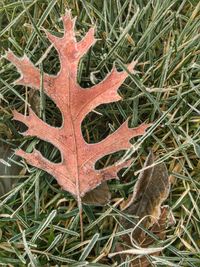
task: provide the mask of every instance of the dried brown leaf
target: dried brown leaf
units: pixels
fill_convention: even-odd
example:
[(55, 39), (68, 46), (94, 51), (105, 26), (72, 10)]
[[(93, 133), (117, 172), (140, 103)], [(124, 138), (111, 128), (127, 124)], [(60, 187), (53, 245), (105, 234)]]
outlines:
[[(154, 166), (154, 156), (152, 150), (148, 156), (146, 160), (144, 166), (144, 170), (140, 174), (134, 188), (134, 192), (130, 201), (124, 209), (127, 214), (138, 216), (138, 220), (143, 219), (142, 222), (143, 227), (149, 227), (159, 218), (160, 214), (160, 208), (162, 203), (167, 197), (169, 193), (170, 185), (167, 168), (165, 164), (161, 163)], [(141, 234), (142, 230), (138, 227), (133, 233), (133, 238), (137, 241)], [(122, 223), (125, 228), (132, 228), (131, 223), (124, 219), (123, 218)]]
[(85, 195), (82, 199), (82, 201), (84, 204), (91, 205), (101, 206), (105, 205), (110, 202), (111, 196), (111, 195), (107, 182), (104, 182), (102, 183), (94, 189), (85, 194)]
[[(144, 166), (144, 170), (140, 174), (138, 180), (135, 185), (133, 194), (129, 202), (124, 209), (125, 214), (134, 215), (138, 218), (133, 220), (136, 222), (134, 224), (123, 217), (120, 222), (125, 229), (134, 228), (131, 235), (126, 235), (122, 236), (123, 243), (118, 243), (116, 249), (118, 251), (127, 249), (127, 247), (132, 247), (133, 243), (132, 242), (136, 243), (138, 247), (147, 248), (152, 245), (155, 241), (155, 239), (142, 230), (139, 225), (145, 228), (150, 231), (160, 239), (165, 239), (165, 231), (167, 227), (167, 218), (169, 214), (169, 210), (165, 207), (161, 207), (161, 205), (168, 195), (170, 187), (170, 183), (167, 169), (164, 163), (154, 165), (154, 156), (151, 150), (146, 160)], [(133, 267), (147, 267), (151, 266), (151, 265), (147, 257), (143, 256), (139, 256), (132, 260), (131, 265)], [(120, 255), (121, 260), (125, 260), (126, 254)], [(159, 255), (160, 251), (156, 252), (151, 255)], [(135, 226), (137, 222), (139, 224)]]

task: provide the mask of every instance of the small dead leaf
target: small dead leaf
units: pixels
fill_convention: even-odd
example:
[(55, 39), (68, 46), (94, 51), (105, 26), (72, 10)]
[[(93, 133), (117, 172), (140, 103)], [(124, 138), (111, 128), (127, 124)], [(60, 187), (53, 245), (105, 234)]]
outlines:
[(29, 92), (29, 102), (33, 111), (34, 111), (37, 116), (41, 115), (40, 114), (40, 96), (39, 91), (37, 91), (31, 88)]
[(82, 202), (87, 205), (103, 206), (109, 203), (109, 202), (111, 198), (111, 194), (109, 188), (106, 182), (101, 183), (101, 184), (91, 191), (85, 194), (86, 195), (82, 198)]

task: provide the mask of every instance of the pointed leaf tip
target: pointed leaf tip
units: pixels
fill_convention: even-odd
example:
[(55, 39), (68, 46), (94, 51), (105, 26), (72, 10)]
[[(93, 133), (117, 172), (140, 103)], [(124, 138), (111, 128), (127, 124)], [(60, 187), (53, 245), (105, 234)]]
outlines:
[(66, 10), (64, 17), (63, 15), (62, 18), (65, 30), (68, 31), (73, 31), (75, 26), (76, 18), (77, 17), (72, 18), (72, 15), (71, 10)]

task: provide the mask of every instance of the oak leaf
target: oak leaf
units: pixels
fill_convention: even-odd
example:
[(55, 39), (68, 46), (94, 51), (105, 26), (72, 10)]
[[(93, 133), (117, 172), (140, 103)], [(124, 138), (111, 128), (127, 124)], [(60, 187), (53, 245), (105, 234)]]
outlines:
[[(94, 28), (90, 28), (86, 35), (81, 41), (77, 42), (75, 36), (75, 18), (72, 19), (70, 11), (66, 11), (66, 15), (62, 17), (64, 28), (64, 34), (61, 39), (47, 32), (46, 33), (49, 40), (55, 47), (59, 56), (61, 67), (59, 73), (54, 76), (45, 73), (43, 76), (43, 88), (45, 93), (54, 101), (61, 112), (63, 121), (61, 127), (54, 127), (49, 125), (38, 117), (30, 107), (29, 111), (29, 115), (25, 116), (17, 111), (13, 111), (14, 119), (24, 123), (28, 128), (24, 135), (35, 136), (52, 144), (60, 150), (62, 159), (61, 163), (54, 163), (43, 157), (41, 153), (35, 149), (32, 153), (28, 153), (19, 148), (15, 154), (25, 159), (28, 163), (45, 171), (54, 176), (61, 187), (76, 197), (80, 203), (82, 197), (89, 191), (95, 188), (104, 181), (116, 178), (118, 172), (121, 168), (129, 166), (130, 161), (124, 162), (119, 162), (100, 170), (95, 170), (95, 163), (104, 156), (118, 151), (128, 149), (131, 145), (129, 141), (132, 137), (143, 135), (149, 126), (148, 124), (142, 124), (136, 128), (128, 128), (128, 121), (124, 122), (117, 130), (102, 141), (98, 143), (92, 144), (86, 143), (82, 135), (81, 124), (86, 115), (98, 106), (103, 104), (117, 101), (121, 99), (117, 91), (128, 75), (127, 71), (118, 72), (115, 67), (112, 70), (103, 81), (89, 88), (85, 89), (81, 88), (77, 81), (77, 73), (79, 61), (95, 42), (94, 32)], [(41, 82), (40, 72), (26, 56), (19, 58), (14, 55), (12, 51), (8, 51), (5, 57), (16, 66), (22, 76), (14, 83), (40, 90)], [(126, 67), (132, 73), (136, 62), (135, 60)]]

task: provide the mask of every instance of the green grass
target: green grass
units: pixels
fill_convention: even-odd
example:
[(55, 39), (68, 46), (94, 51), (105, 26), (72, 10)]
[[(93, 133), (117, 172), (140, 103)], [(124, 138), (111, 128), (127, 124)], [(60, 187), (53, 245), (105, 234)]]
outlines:
[[(16, 181), (15, 187), (5, 196), (1, 196), (0, 209), (0, 265), (11, 266), (100, 266), (119, 266), (108, 254), (114, 251), (120, 233), (116, 226), (121, 213), (117, 204), (118, 200), (131, 194), (134, 184), (137, 179), (136, 173), (141, 169), (141, 163), (148, 152), (149, 147), (153, 149), (159, 160), (166, 163), (171, 176), (172, 184), (169, 197), (165, 203), (170, 206), (177, 223), (167, 230), (166, 240), (157, 242), (156, 246), (166, 245), (165, 249), (159, 257), (150, 258), (155, 266), (200, 266), (200, 160), (199, 132), (200, 120), (200, 4), (198, 0), (151, 0), (110, 0), (106, 1), (94, 0), (51, 0), (20, 0), (16, 1), (1, 0), (0, 5), (0, 97), (1, 104), (0, 111), (0, 156), (12, 166), (4, 168), (5, 164), (1, 164), (0, 179), (9, 181)], [(84, 206), (84, 242), (80, 242), (80, 232), (79, 215), (76, 201), (67, 192), (63, 192), (51, 176), (42, 171), (27, 165), (13, 154), (14, 149), (23, 143), (30, 151), (36, 145), (51, 160), (59, 160), (59, 152), (49, 144), (39, 141), (35, 137), (23, 138), (17, 130), (23, 129), (22, 125), (11, 120), (12, 116), (11, 110), (16, 109), (22, 112), (27, 110), (29, 89), (11, 84), (19, 75), (13, 65), (3, 58), (5, 51), (9, 48), (21, 57), (25, 53), (36, 64), (50, 45), (45, 36), (43, 28), (62, 36), (63, 26), (60, 17), (66, 8), (71, 8), (73, 15), (77, 17), (76, 31), (78, 40), (84, 35), (91, 25), (96, 25), (96, 36), (99, 40), (82, 60), (79, 67), (78, 81), (84, 88), (102, 80), (111, 69), (114, 61), (118, 69), (126, 69), (125, 63), (138, 58), (137, 73), (128, 78), (120, 89), (123, 101), (98, 107), (96, 111), (88, 115), (83, 122), (83, 133), (87, 142), (96, 142), (102, 140), (108, 133), (117, 128), (125, 119), (130, 118), (130, 128), (146, 121), (154, 123), (147, 134), (134, 142), (141, 145), (135, 154), (132, 167), (121, 180), (108, 183), (112, 194), (111, 204), (104, 207)], [(40, 111), (43, 118), (52, 125), (60, 125), (62, 116), (48, 97), (42, 96), (40, 103)], [(54, 75), (59, 69), (58, 54), (52, 47), (47, 57), (42, 63), (43, 70)], [(101, 160), (98, 166), (104, 166), (119, 155)], [(128, 261), (120, 266), (128, 266)]]

